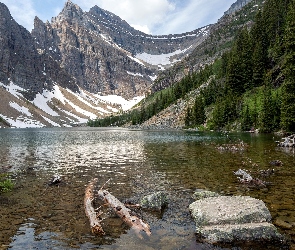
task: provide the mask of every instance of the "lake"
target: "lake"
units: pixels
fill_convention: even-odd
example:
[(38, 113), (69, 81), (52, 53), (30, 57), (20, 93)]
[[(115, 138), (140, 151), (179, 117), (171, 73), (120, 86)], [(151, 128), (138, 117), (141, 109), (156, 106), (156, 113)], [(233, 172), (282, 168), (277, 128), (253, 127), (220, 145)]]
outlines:
[[(188, 205), (193, 202), (192, 195), (196, 189), (205, 189), (227, 195), (246, 195), (263, 200), (272, 214), (273, 222), (277, 224), (280, 231), (295, 243), (295, 192), (294, 149), (277, 148), (275, 141), (280, 139), (272, 135), (241, 133), (232, 133), (228, 135), (221, 133), (189, 131), (164, 131), (132, 130), (117, 128), (87, 128), (10, 129), (0, 129), (0, 170), (9, 168), (15, 185), (13, 191), (0, 195), (1, 222), (0, 227), (0, 249), (165, 249), (211, 249), (210, 246), (198, 243), (194, 234), (195, 226), (188, 212)], [(86, 186), (93, 178), (98, 178), (97, 189), (110, 179), (106, 187), (108, 191), (122, 201), (138, 198), (156, 191), (165, 191), (169, 199), (169, 205), (162, 213), (138, 210), (139, 215), (151, 226), (152, 236), (140, 239), (127, 227), (108, 209), (104, 206), (104, 220), (102, 225), (107, 234), (103, 237), (94, 236), (91, 232), (88, 219), (85, 214), (83, 200)], [(233, 172), (241, 168), (250, 171), (252, 175), (271, 183), (264, 188), (249, 188), (239, 183)], [(59, 186), (49, 186), (48, 184), (54, 174), (58, 174), (63, 178)], [(275, 169), (271, 176), (260, 176), (260, 170)], [(280, 166), (271, 166), (270, 161), (279, 160), (284, 164)], [(287, 223), (289, 227), (284, 226), (281, 221)], [(237, 149), (233, 150), (234, 145), (238, 145)], [(280, 249), (277, 245), (273, 248)]]

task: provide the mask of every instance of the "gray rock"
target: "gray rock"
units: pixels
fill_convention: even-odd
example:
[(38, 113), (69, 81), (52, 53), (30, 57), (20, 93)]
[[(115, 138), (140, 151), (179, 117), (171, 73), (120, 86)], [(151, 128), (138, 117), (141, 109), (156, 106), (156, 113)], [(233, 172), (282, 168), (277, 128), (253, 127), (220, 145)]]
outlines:
[(150, 209), (161, 210), (166, 204), (167, 206), (168, 201), (167, 196), (164, 192), (160, 191), (146, 196), (141, 199), (140, 202), (141, 207), (144, 208)]
[(211, 191), (201, 189), (197, 189), (193, 195), (193, 198), (196, 200), (200, 200), (206, 198), (212, 197), (216, 197), (220, 195), (219, 194)]
[(277, 230), (271, 223), (271, 216), (269, 211), (263, 201), (245, 196), (220, 196), (216, 197), (211, 197), (196, 201), (189, 206), (190, 212), (196, 223), (196, 229), (201, 241), (211, 243), (229, 243), (235, 241), (269, 241), (273, 240), (277, 241), (283, 239), (282, 235)]

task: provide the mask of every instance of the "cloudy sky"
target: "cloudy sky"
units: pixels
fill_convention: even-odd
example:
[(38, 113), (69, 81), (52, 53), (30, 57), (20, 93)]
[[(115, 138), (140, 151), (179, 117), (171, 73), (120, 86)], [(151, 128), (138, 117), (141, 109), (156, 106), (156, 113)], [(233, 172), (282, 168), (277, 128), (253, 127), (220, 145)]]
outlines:
[[(135, 28), (150, 34), (177, 34), (190, 31), (204, 26), (208, 24), (215, 23), (223, 14), (236, 0), (72, 0), (72, 2), (79, 5), (84, 11), (88, 11), (92, 7), (96, 5), (119, 16)], [(29, 30), (33, 29), (33, 20), (36, 15), (43, 21), (49, 20), (60, 12), (67, 0), (0, 0), (2, 3), (6, 4), (15, 20)]]

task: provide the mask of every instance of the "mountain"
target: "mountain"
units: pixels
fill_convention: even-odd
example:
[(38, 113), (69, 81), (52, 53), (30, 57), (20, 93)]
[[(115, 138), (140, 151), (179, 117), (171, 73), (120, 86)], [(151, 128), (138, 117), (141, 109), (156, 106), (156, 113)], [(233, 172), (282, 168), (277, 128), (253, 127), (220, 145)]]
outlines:
[(50, 22), (44, 23), (36, 17), (32, 34), (35, 39), (37, 48), (54, 58), (68, 73), (76, 79), (78, 85), (93, 93), (101, 93), (105, 95), (115, 94), (128, 99), (145, 94), (159, 71), (169, 67), (184, 57), (189, 53), (201, 42), (207, 37), (207, 28), (199, 29), (185, 34), (164, 36), (154, 36), (148, 35), (136, 30), (119, 17), (107, 11), (95, 6), (87, 12), (83, 12), (81, 8), (69, 0), (66, 3), (61, 13)]
[(295, 0), (278, 1), (274, 0), (252, 0), (239, 10), (225, 15), (215, 24), (210, 27), (210, 36), (183, 60), (159, 75), (153, 86), (153, 92), (136, 107), (128, 113), (107, 119), (101, 119), (89, 122), (90, 126), (123, 125), (128, 126), (133, 125), (137, 128), (188, 128), (206, 130), (245, 131), (271, 133), (269, 132), (290, 133), (295, 132), (295, 75), (294, 71), (295, 59)]
[(231, 5), (231, 7), (223, 14), (228, 15), (234, 14), (237, 11), (241, 9), (250, 2), (253, 0), (239, 0), (237, 1)]
[(9, 10), (4, 4), (0, 3), (0, 67), (0, 126), (27, 127), (60, 126), (65, 126), (74, 125), (81, 122), (86, 123), (89, 118), (101, 117), (112, 112), (117, 112), (122, 108), (118, 105), (112, 105), (104, 99), (98, 97), (98, 96), (88, 92), (77, 85), (77, 81), (70, 75), (65, 70), (55, 58), (41, 50), (36, 45), (34, 37), (24, 28), (16, 23), (10, 14)]
[[(110, 122), (113, 124), (129, 126), (130, 124), (145, 128), (182, 128), (195, 122), (191, 121), (197, 112), (201, 113), (197, 120), (204, 120), (205, 114), (209, 122), (213, 114), (214, 108), (214, 104), (217, 100), (222, 101), (229, 99), (236, 94), (234, 89), (232, 93), (226, 93), (228, 87), (226, 86), (228, 79), (227, 73), (230, 62), (231, 53), (230, 52), (234, 47), (241, 48), (236, 43), (237, 36), (243, 30), (250, 31), (255, 23), (256, 16), (260, 11), (264, 5), (264, 0), (253, 0), (246, 4), (246, 2), (238, 1), (237, 8), (232, 6), (231, 14), (225, 13), (216, 24), (210, 25), (208, 37), (201, 43), (185, 58), (168, 69), (159, 73), (151, 88), (151, 94), (141, 102), (140, 106), (121, 117), (115, 117)], [(233, 68), (233, 76), (237, 76), (237, 80), (231, 84), (235, 85), (238, 81), (241, 73), (251, 78), (252, 72), (242, 72), (245, 62), (239, 61)], [(237, 105), (236, 109), (232, 111), (225, 104), (221, 107), (225, 113), (223, 117), (217, 117), (216, 120), (226, 120), (228, 116), (242, 107)], [(239, 60), (243, 59), (242, 53), (252, 58), (252, 49), (250, 44), (246, 52), (237, 50), (236, 55)], [(93, 126), (110, 125), (107, 120), (102, 119), (88, 123)], [(206, 110), (201, 112), (197, 108), (206, 106)], [(247, 34), (244, 40), (249, 44), (249, 34)], [(201, 102), (197, 97), (201, 94), (202, 98)], [(231, 104), (233, 109), (235, 104)], [(235, 68), (240, 70), (234, 71)], [(264, 38), (259, 38), (258, 41)]]
[(214, 25), (209, 25), (187, 33), (158, 36), (152, 36), (136, 30), (119, 17), (96, 6), (85, 13), (79, 6), (68, 0), (60, 13), (49, 22), (44, 23), (37, 16), (34, 21), (34, 28), (31, 33), (15, 22), (6, 6), (1, 3), (0, 7), (1, 17), (0, 28), (1, 32), (0, 55), (0, 93), (1, 97), (0, 116), (0, 126), (40, 126), (71, 126), (97, 117), (102, 118), (116, 112), (124, 110), (141, 100), (145, 95), (170, 86), (192, 71), (196, 71), (214, 60), (218, 53), (216, 45), (223, 47), (224, 42), (231, 42), (233, 35), (223, 34), (216, 44), (212, 43), (212, 39), (220, 26), (225, 27), (229, 16), (234, 16), (235, 8), (239, 8), (244, 2), (233, 8), (232, 13)]
[(148, 91), (158, 72), (167, 68), (183, 58), (207, 37), (207, 28), (198, 29), (194, 31), (178, 35), (158, 36), (151, 36), (136, 30), (119, 17), (94, 5), (88, 12), (83, 12), (80, 7), (68, 0), (61, 13), (49, 22), (43, 23), (37, 16), (34, 21), (34, 28), (31, 33), (15, 22), (6, 6), (0, 2), (0, 12), (1, 16), (0, 25), (0, 95), (1, 99), (0, 114), (0, 126), (28, 127), (26, 126), (67, 126), (86, 121), (91, 118), (101, 117), (126, 109), (140, 100)]

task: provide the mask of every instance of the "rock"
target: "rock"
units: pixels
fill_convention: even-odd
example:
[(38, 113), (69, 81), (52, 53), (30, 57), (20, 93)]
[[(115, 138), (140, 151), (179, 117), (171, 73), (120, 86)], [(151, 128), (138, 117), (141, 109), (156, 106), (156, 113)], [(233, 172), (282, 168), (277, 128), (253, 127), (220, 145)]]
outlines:
[(224, 15), (230, 15), (236, 12), (241, 9), (247, 4), (253, 0), (239, 0), (237, 1), (231, 5), (230, 9), (225, 12)]
[(168, 202), (167, 196), (164, 192), (160, 191), (146, 196), (141, 199), (140, 202), (140, 206), (143, 208), (159, 210), (160, 211)]
[(196, 200), (198, 200), (211, 197), (215, 197), (219, 196), (219, 194), (211, 191), (201, 189), (197, 189), (193, 195), (193, 198)]
[(269, 211), (263, 201), (245, 196), (218, 196), (216, 197), (211, 197), (199, 200), (191, 204), (189, 207), (190, 212), (196, 223), (196, 231), (201, 242), (205, 242), (213, 244), (216, 243), (229, 243), (239, 241), (279, 241), (283, 239), (282, 235), (277, 230), (271, 223), (271, 216)]
[(57, 185), (61, 183), (61, 176), (59, 175), (54, 175), (48, 185)]
[(270, 161), (270, 165), (277, 166), (281, 166), (284, 164), (279, 160), (272, 160), (274, 161)]

